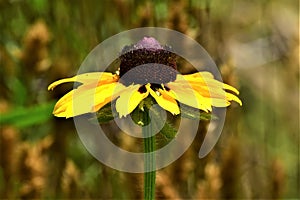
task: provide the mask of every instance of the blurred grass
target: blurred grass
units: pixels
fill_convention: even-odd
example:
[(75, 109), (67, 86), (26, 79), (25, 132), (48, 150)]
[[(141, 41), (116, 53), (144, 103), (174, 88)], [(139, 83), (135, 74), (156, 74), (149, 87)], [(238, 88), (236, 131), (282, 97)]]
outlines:
[[(158, 173), (157, 199), (224, 199), (299, 198), (300, 179), (299, 166), (299, 1), (294, 0), (282, 1), (278, 0), (248, 1), (229, 0), (225, 2), (220, 0), (206, 1), (202, 0), (150, 1), (145, 0), (79, 1), (15, 0), (0, 0), (0, 128), (0, 197), (12, 199), (18, 198), (56, 198), (115, 199), (140, 199), (142, 192), (142, 175), (122, 173), (102, 165), (87, 152), (77, 136), (71, 120), (56, 119), (51, 114), (54, 102), (71, 88), (62, 87), (53, 92), (47, 92), (47, 85), (55, 80), (74, 75), (85, 57), (99, 43), (109, 37), (122, 31), (143, 26), (152, 26), (167, 27), (185, 33), (199, 42), (208, 52), (220, 68), (224, 81), (239, 88), (244, 107), (231, 106), (228, 110), (225, 127), (217, 145), (208, 157), (201, 160), (197, 157), (200, 145), (206, 131), (206, 123), (201, 121), (197, 139), (185, 154), (178, 160)], [(115, 130), (107, 124), (103, 125), (112, 139), (126, 149), (138, 150), (141, 143), (115, 134)]]

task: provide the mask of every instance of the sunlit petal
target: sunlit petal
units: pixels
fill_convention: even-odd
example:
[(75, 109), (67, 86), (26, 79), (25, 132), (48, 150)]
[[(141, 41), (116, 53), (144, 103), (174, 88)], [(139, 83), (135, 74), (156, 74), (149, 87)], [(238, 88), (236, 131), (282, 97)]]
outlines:
[(225, 107), (230, 105), (230, 101), (235, 101), (241, 105), (241, 100), (235, 95), (225, 91), (225, 90), (229, 90), (237, 94), (239, 92), (233, 87), (216, 80), (210, 72), (199, 72), (194, 74), (186, 75), (182, 75), (178, 74), (177, 79), (173, 82), (166, 84), (175, 94), (177, 100), (183, 103), (192, 107), (200, 109), (206, 111), (212, 111), (212, 106), (217, 107)]
[(117, 83), (112, 83), (90, 89), (85, 89), (80, 87), (71, 91), (64, 96), (59, 100), (55, 106), (53, 114), (58, 117), (65, 117), (67, 118), (77, 116), (83, 114), (97, 111), (112, 100), (112, 96), (115, 89)]
[(236, 96), (230, 93), (226, 93), (226, 99), (229, 101), (234, 101), (238, 103), (242, 106), (242, 101)]
[(229, 90), (237, 94), (238, 96), (239, 92), (236, 88), (235, 88), (229, 85), (224, 83), (223, 86), (224, 89)]
[(82, 83), (86, 86), (92, 83), (99, 85), (101, 84), (105, 84), (113, 82), (116, 82), (118, 78), (117, 75), (111, 74), (113, 73), (103, 72), (94, 72), (90, 73), (87, 73), (74, 76), (74, 77), (62, 79), (54, 82), (48, 86), (48, 90), (52, 90), (57, 86), (63, 83), (73, 82), (77, 82)]
[(177, 75), (181, 77), (178, 78), (177, 76), (177, 80), (186, 81), (187, 81), (192, 84), (195, 83), (199, 85), (203, 85), (207, 86), (211, 88), (217, 88), (229, 90), (237, 94), (239, 94), (239, 91), (235, 88), (227, 84), (221, 82), (215, 79), (214, 79), (213, 75), (209, 72), (200, 72), (196, 73), (187, 75)]
[(211, 105), (211, 101), (210, 99), (206, 99), (191, 88), (188, 83), (184, 84), (180, 83), (172, 82), (167, 84), (167, 88), (168, 87), (172, 90), (169, 92), (172, 92), (176, 99), (180, 102), (189, 106), (199, 109), (201, 109), (207, 112), (212, 110)]

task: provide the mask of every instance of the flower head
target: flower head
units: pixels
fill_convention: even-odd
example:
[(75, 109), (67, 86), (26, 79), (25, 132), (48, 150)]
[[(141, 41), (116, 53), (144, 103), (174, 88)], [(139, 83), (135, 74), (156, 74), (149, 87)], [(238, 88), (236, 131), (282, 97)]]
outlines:
[[(83, 84), (62, 97), (56, 104), (53, 112), (55, 116), (69, 118), (87, 113), (96, 112), (110, 102), (116, 100), (116, 109), (120, 117), (130, 114), (139, 104), (144, 99), (150, 95), (164, 109), (175, 115), (180, 114), (180, 109), (179, 102), (188, 106), (208, 112), (212, 110), (212, 107), (225, 107), (229, 105), (232, 100), (242, 105), (242, 103), (236, 95), (240, 93), (233, 87), (216, 80), (210, 72), (199, 72), (187, 75), (180, 75), (177, 70), (176, 60), (177, 56), (172, 52), (170, 47), (161, 45), (158, 41), (151, 37), (145, 37), (134, 45), (124, 47), (120, 56), (120, 68), (119, 75), (106, 72), (97, 72), (82, 74), (69, 78), (59, 80), (49, 85), (48, 90), (54, 89), (57, 85), (68, 82), (78, 82)], [(87, 99), (93, 99), (93, 105), (87, 105)], [(75, 110), (73, 106), (77, 106)]]

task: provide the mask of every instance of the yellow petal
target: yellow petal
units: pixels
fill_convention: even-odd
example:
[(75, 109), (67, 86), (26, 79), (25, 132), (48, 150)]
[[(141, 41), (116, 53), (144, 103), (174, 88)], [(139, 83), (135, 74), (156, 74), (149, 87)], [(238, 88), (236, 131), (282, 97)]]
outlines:
[(116, 109), (119, 114), (119, 116), (120, 118), (129, 114), (135, 109), (142, 100), (148, 96), (149, 92), (150, 91), (147, 91), (144, 93), (139, 92), (138, 89), (142, 86), (140, 85), (131, 85), (127, 87), (122, 91), (121, 91), (119, 97), (116, 102)]
[(174, 115), (176, 115), (180, 113), (180, 111), (178, 105), (176, 101), (172, 96), (174, 95), (168, 93), (171, 93), (165, 90), (159, 89), (160, 90), (156, 91), (160, 93), (158, 94), (151, 89), (149, 84), (146, 87), (149, 92), (150, 92), (151, 96), (153, 96), (157, 103), (164, 109), (168, 111)]
[(235, 88), (229, 85), (224, 83), (223, 87), (224, 89), (229, 90), (237, 94), (238, 96), (239, 92), (236, 88)]
[(204, 71), (203, 72), (199, 72), (191, 74), (185, 75), (184, 76), (185, 79), (213, 79), (214, 77), (210, 72)]
[(201, 85), (193, 83), (190, 83), (191, 88), (200, 94), (202, 96), (206, 98), (221, 98), (225, 99), (225, 91), (221, 88), (217, 88), (209, 87), (206, 85)]
[(209, 72), (200, 72), (189, 75), (182, 75), (184, 76), (180, 79), (186, 81), (187, 81), (190, 83), (195, 83), (204, 85), (202, 84), (209, 86), (207, 87), (215, 88), (219, 88), (229, 90), (237, 94), (238, 96), (239, 92), (236, 88), (235, 88), (227, 84), (221, 82), (215, 79), (214, 79), (213, 75)]
[(188, 83), (184, 84), (182, 83), (178, 83), (175, 81), (176, 82), (171, 82), (167, 84), (167, 87), (169, 87), (177, 100), (182, 103), (195, 108), (203, 110), (207, 112), (212, 110), (211, 105), (211, 101), (210, 99), (206, 99), (194, 90), (192, 88)]
[[(99, 90), (97, 90), (94, 98), (96, 103), (93, 109), (93, 112), (95, 112), (102, 108), (105, 105), (118, 97), (119, 97), (120, 94), (125, 87), (123, 84), (117, 83), (110, 83), (112, 84), (107, 84), (107, 88), (102, 88), (104, 85), (101, 87), (98, 86), (99, 88)], [(103, 94), (104, 93), (106, 94)]]
[[(225, 90), (229, 90), (233, 92), (238, 95), (239, 91), (235, 88), (229, 85), (212, 78), (208, 78), (206, 75), (204, 79), (203, 77), (204, 83), (201, 81), (197, 83), (197, 79), (189, 79), (189, 82), (195, 90), (203, 96), (212, 98), (212, 105), (218, 107), (224, 107), (230, 105), (230, 101), (235, 101), (241, 105), (242, 105), (242, 103), (240, 99), (236, 96), (235, 95), (225, 91)], [(200, 75), (200, 72), (197, 74)]]
[(100, 86), (95, 87), (97, 88), (85, 89), (84, 87), (80, 87), (71, 91), (65, 95), (56, 103), (53, 114), (58, 117), (64, 117), (68, 118), (92, 112), (95, 112), (112, 100), (112, 96), (116, 87), (117, 83), (110, 83), (112, 84), (107, 84)]
[[(220, 107), (225, 107), (230, 105), (230, 101), (235, 101), (241, 105), (243, 104), (240, 99), (235, 95), (225, 91), (225, 90), (229, 90), (237, 94), (239, 94), (238, 90), (231, 86), (223, 83), (215, 79), (211, 73), (207, 72), (199, 72), (194, 74), (186, 75), (177, 75), (177, 79), (175, 81), (175, 85), (176, 83), (178, 88), (186, 88), (191, 87), (196, 93), (195, 95), (200, 102), (199, 110), (203, 108), (209, 110), (208, 108), (211, 106)], [(196, 105), (189, 105), (194, 107)], [(202, 103), (202, 108), (200, 107)], [(203, 97), (203, 99), (200, 98)], [(179, 91), (182, 92), (184, 91)]]
[(242, 105), (242, 101), (236, 96), (230, 93), (226, 93), (226, 98), (228, 101), (232, 101), (232, 100), (240, 104), (241, 107)]
[(61, 83), (76, 82), (82, 83), (86, 85), (87, 85), (91, 83), (99, 83), (103, 84), (107, 83), (116, 82), (118, 77), (116, 76), (118, 75), (113, 75), (112, 73), (104, 72), (91, 72), (93, 73), (88, 73), (82, 74), (69, 78), (62, 79), (54, 82), (48, 86), (48, 90), (52, 90), (58, 85), (63, 84)]
[(202, 85), (200, 86), (196, 84), (191, 84), (191, 85), (194, 91), (196, 92), (203, 97), (207, 104), (210, 104), (211, 106), (220, 107), (225, 107), (231, 104), (227, 102), (226, 95), (226, 91), (225, 91), (221, 88), (210, 87)]

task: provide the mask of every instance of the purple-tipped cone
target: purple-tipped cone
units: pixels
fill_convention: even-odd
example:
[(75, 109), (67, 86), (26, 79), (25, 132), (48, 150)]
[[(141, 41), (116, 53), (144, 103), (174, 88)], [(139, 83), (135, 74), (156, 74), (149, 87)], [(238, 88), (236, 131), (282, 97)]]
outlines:
[[(172, 53), (169, 47), (163, 46), (153, 37), (145, 37), (133, 45), (124, 47), (122, 51), (122, 55), (120, 57), (121, 62), (120, 65), (120, 70), (121, 82), (126, 85), (135, 84), (145, 84), (145, 80), (147, 80), (151, 83), (165, 83), (173, 81), (176, 79), (177, 72), (176, 59), (176, 54)], [(139, 69), (137, 74), (134, 69), (129, 76), (125, 76), (122, 78), (124, 74), (138, 66), (144, 65), (146, 64), (148, 65), (144, 67)], [(162, 65), (167, 67), (158, 67)]]
[(134, 46), (135, 49), (152, 49), (150, 50), (164, 49), (155, 38), (151, 37), (144, 37), (143, 39), (137, 42)]

